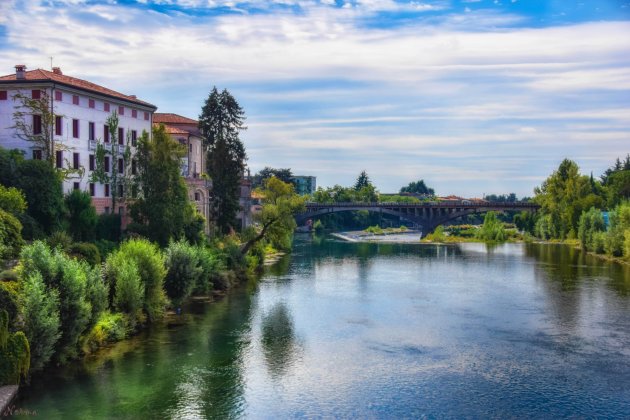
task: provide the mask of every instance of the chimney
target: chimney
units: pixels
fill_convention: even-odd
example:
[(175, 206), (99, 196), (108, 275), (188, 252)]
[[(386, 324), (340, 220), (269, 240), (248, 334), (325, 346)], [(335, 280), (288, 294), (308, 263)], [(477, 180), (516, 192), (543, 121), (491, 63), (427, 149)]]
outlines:
[(60, 67), (53, 67), (52, 70), (54, 74), (63, 75), (62, 71), (61, 71)]
[(20, 80), (24, 80), (25, 78), (26, 66), (22, 64), (17, 64), (19, 65), (15, 65), (16, 75), (16, 79)]

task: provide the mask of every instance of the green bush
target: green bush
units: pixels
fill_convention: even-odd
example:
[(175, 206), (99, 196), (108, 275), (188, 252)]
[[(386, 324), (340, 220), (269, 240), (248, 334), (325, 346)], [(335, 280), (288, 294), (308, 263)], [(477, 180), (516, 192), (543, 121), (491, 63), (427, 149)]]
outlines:
[(114, 242), (120, 242), (121, 236), (121, 219), (120, 215), (116, 214), (100, 214), (98, 218), (96, 226), (96, 238)]
[(107, 309), (108, 305), (109, 288), (107, 283), (106, 283), (100, 266), (89, 268), (86, 271), (86, 300), (90, 303), (91, 307), (90, 323), (89, 324), (91, 327), (99, 318), (101, 313)]
[(128, 314), (134, 318), (134, 320), (139, 320), (139, 313), (142, 309), (144, 301), (144, 289), (137, 264), (134, 260), (123, 258), (112, 258), (108, 260), (107, 271), (114, 279), (114, 296), (113, 307), (120, 311)]
[(19, 309), (18, 298), (19, 298), (18, 291), (18, 282), (12, 281), (0, 281), (0, 309), (3, 309), (7, 311), (9, 318), (9, 324), (12, 324), (18, 314)]
[(70, 250), (70, 254), (88, 263), (89, 265), (94, 266), (101, 264), (101, 256), (98, 248), (95, 244), (91, 243), (76, 243), (71, 245)]
[(12, 214), (0, 209), (0, 260), (12, 258), (18, 255), (20, 249), (24, 242), (21, 234), (22, 226), (18, 219)]
[(583, 212), (580, 217), (578, 227), (578, 237), (580, 241), (580, 244), (583, 250), (594, 251), (593, 244), (593, 237), (596, 232), (601, 232), (605, 231), (605, 223), (601, 211), (592, 207), (587, 211)]
[(182, 240), (177, 242), (171, 242), (165, 252), (166, 260), (167, 273), (164, 284), (167, 295), (172, 300), (175, 305), (180, 305), (183, 300), (190, 296), (195, 286), (199, 282), (199, 278), (203, 275), (203, 270), (199, 258), (199, 254), (194, 247)]
[(630, 229), (626, 229), (624, 235), (625, 238), (624, 243), (624, 257), (628, 260), (630, 261)]
[(106, 259), (108, 255), (117, 249), (118, 245), (116, 242), (101, 239), (98, 240), (93, 243), (97, 248), (99, 252), (102, 262)]
[(213, 280), (220, 272), (225, 270), (224, 262), (221, 258), (217, 250), (203, 246), (199, 246), (195, 248), (202, 271), (194, 288), (193, 293), (198, 294), (208, 294), (213, 288)]
[(446, 240), (446, 236), (444, 228), (441, 224), (431, 233), (426, 236), (426, 239), (435, 242), (443, 242)]
[(498, 220), (496, 213), (491, 211), (491, 212), (486, 213), (483, 224), (481, 228), (477, 230), (476, 234), (476, 238), (486, 241), (495, 242), (499, 242), (507, 240), (507, 235), (502, 221)]
[(379, 226), (370, 226), (364, 230), (366, 233), (370, 233), (376, 235), (383, 235), (384, 233), (383, 229)]
[(592, 237), (591, 248), (592, 252), (599, 254), (604, 254), (606, 251), (606, 239), (607, 235), (606, 232), (594, 232)]
[(92, 204), (91, 196), (88, 192), (79, 190), (74, 190), (65, 197), (65, 203), (68, 210), (68, 231), (75, 241), (87, 241), (94, 240), (96, 235), (96, 229), (98, 218), (96, 210)]
[(50, 247), (50, 248), (55, 249), (59, 249), (66, 252), (70, 250), (72, 243), (72, 238), (64, 231), (56, 231), (49, 236), (46, 241)]
[(118, 313), (102, 312), (97, 321), (86, 336), (84, 340), (82, 348), (85, 353), (90, 353), (107, 344), (123, 340), (130, 332), (128, 320), (122, 313)]
[(31, 369), (35, 371), (40, 370), (50, 360), (54, 353), (56, 344), (60, 336), (59, 298), (57, 290), (46, 288), (42, 276), (39, 272), (34, 272), (23, 279), (22, 291), (20, 295), (20, 302), (23, 330), (30, 344), (31, 360)]
[(16, 272), (12, 270), (5, 270), (0, 272), (0, 282), (5, 281), (16, 281), (18, 280), (18, 276)]
[(323, 232), (325, 228), (323, 222), (322, 224), (321, 220), (317, 219), (313, 224), (312, 229), (317, 233), (321, 233)]
[(26, 378), (30, 365), (30, 349), (28, 341), (23, 332), (10, 333), (8, 328), (9, 324), (9, 316), (5, 310), (0, 310), (0, 386), (10, 384), (19, 384), (21, 377)]

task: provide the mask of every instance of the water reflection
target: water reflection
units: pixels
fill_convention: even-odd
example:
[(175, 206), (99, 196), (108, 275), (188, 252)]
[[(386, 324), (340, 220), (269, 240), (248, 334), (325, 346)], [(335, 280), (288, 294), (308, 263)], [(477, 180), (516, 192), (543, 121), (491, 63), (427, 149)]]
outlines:
[(300, 347), (297, 342), (292, 318), (286, 304), (279, 302), (274, 306), (263, 316), (261, 328), (262, 333), (261, 340), (263, 350), (266, 363), (272, 377), (278, 377), (284, 374), (298, 357)]

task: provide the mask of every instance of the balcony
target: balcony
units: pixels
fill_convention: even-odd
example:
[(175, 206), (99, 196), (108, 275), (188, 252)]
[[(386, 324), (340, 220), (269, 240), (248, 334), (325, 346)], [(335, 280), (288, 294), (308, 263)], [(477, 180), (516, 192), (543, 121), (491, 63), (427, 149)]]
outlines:
[(97, 142), (94, 140), (88, 140), (88, 150), (92, 151), (96, 150), (96, 148)]

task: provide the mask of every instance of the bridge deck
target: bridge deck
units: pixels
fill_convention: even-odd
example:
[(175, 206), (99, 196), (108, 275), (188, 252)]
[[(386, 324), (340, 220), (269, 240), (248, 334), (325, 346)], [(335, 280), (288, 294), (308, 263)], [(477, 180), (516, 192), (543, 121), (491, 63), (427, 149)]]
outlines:
[(418, 209), (425, 208), (486, 208), (509, 209), (537, 209), (541, 206), (531, 203), (516, 203), (494, 202), (434, 202), (412, 203), (390, 203), (386, 202), (370, 203), (322, 203), (308, 202), (306, 205), (307, 210), (348, 207), (359, 208), (414, 208)]

